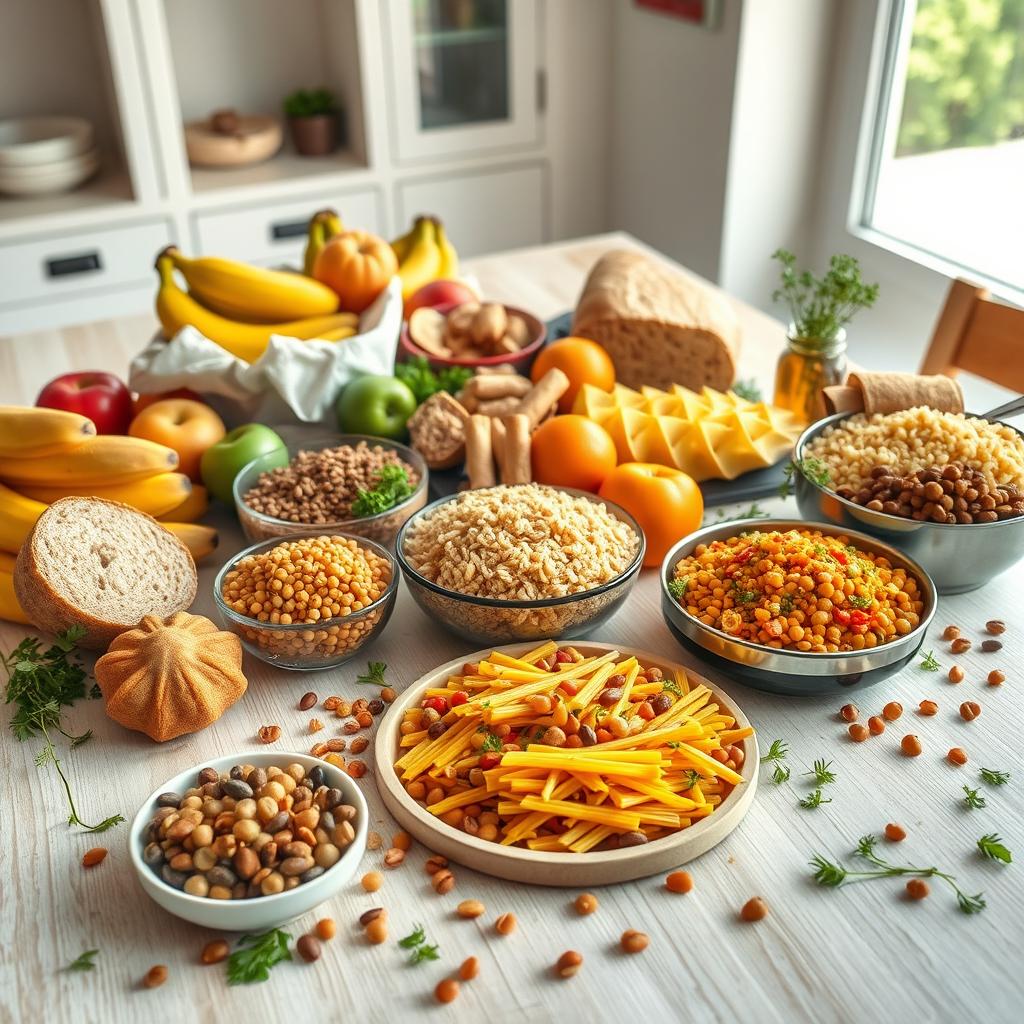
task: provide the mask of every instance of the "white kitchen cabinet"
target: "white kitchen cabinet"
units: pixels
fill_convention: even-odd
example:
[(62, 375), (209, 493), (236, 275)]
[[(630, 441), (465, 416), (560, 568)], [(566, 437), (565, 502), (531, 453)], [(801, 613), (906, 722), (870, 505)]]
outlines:
[(400, 163), (529, 145), (538, 142), (540, 94), (538, 15), (536, 0), (387, 0), (384, 10), (392, 46), (390, 76), (393, 95), (392, 143)]
[(444, 223), (448, 236), (457, 240), (460, 254), (469, 257), (488, 252), (536, 244), (547, 239), (546, 220), (547, 172), (543, 163), (506, 168), (497, 167), (458, 175), (429, 176), (401, 181), (396, 188), (396, 205), (400, 222), (410, 222), (419, 212), (437, 215)]

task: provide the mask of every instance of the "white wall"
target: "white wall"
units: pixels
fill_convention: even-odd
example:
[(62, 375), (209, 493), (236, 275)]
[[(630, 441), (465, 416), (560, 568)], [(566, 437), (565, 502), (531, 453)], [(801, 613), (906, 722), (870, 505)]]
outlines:
[(613, 81), (609, 200), (609, 227), (627, 230), (706, 277), (717, 279), (720, 261), (732, 106), (742, 5), (738, 0), (723, 0), (721, 25), (711, 31), (688, 21), (635, 6), (632, 0), (616, 0), (613, 6), (611, 60)]
[(742, 11), (730, 134), (721, 257), (717, 280), (726, 290), (767, 311), (779, 314), (770, 301), (778, 280), (778, 266), (769, 256), (782, 246), (805, 257), (810, 244), (809, 218), (816, 196), (822, 162), (825, 97), (832, 68), (831, 50), (834, 3), (817, 0), (745, 0)]

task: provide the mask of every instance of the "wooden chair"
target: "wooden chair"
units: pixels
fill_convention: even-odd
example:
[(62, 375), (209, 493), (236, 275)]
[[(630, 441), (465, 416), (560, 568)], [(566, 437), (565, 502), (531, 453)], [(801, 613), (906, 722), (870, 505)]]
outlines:
[(921, 374), (942, 374), (953, 377), (963, 370), (1019, 393), (1024, 392), (1024, 310), (991, 299), (987, 290), (958, 278), (951, 285), (920, 369)]

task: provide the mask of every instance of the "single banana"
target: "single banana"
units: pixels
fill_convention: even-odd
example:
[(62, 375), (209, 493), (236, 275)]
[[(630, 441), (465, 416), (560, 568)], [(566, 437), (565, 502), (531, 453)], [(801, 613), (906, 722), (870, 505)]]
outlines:
[(28, 498), (0, 483), (0, 550), (10, 553), (16, 553), (27, 537), (39, 516), (47, 509), (45, 504)]
[(411, 247), (412, 238), (415, 231), (416, 227), (423, 218), (417, 217), (412, 227), (403, 235), (389, 242), (395, 255), (400, 265), (407, 258)]
[(317, 338), (312, 340), (339, 341), (357, 334), (358, 328), (354, 326), (348, 326), (321, 333)]
[(165, 522), (160, 523), (181, 540), (189, 550), (196, 563), (213, 552), (216, 548), (219, 542), (217, 531), (211, 527), (194, 523)]
[(31, 460), (0, 458), (0, 479), (16, 488), (26, 486), (59, 489), (113, 487), (177, 470), (179, 456), (172, 449), (141, 438), (117, 435), (100, 435), (88, 439), (73, 450)]
[(191, 481), (186, 474), (166, 471), (131, 482), (92, 486), (75, 484), (54, 486), (40, 485), (23, 485), (22, 492), (25, 496), (49, 505), (65, 496), (95, 497), (122, 503), (155, 517), (165, 514), (188, 500), (192, 487)]
[(193, 523), (207, 513), (209, 505), (209, 497), (207, 489), (202, 484), (192, 484), (191, 492), (184, 502), (161, 515), (155, 516), (159, 520), (168, 520), (175, 523)]
[(414, 229), (408, 256), (399, 266), (398, 274), (402, 281), (402, 291), (403, 299), (407, 299), (421, 287), (437, 278), (441, 262), (441, 251), (436, 241), (433, 223), (427, 218), (423, 218)]
[(13, 575), (17, 557), (15, 553), (0, 551), (0, 572), (5, 572)]
[(0, 406), (0, 457), (31, 459), (73, 449), (90, 437), (96, 436), (97, 431), (91, 420), (78, 414), (55, 409), (23, 406)]
[(5, 570), (0, 570), (0, 618), (12, 622), (24, 624), (32, 624), (22, 609), (18, 601), (14, 590), (12, 573)]
[(338, 304), (337, 296), (330, 288), (301, 274), (258, 267), (230, 260), (213, 257), (189, 259), (173, 246), (164, 251), (187, 282), (191, 295), (202, 305), (225, 317), (244, 322), (273, 323), (325, 315), (335, 312)]
[(304, 274), (312, 279), (316, 258), (328, 241), (343, 230), (341, 219), (337, 212), (329, 208), (318, 211), (311, 219), (303, 261)]
[(437, 243), (441, 253), (441, 261), (437, 277), (443, 280), (453, 280), (458, 277), (459, 267), (459, 258), (456, 250), (446, 235), (443, 224), (440, 220), (434, 219)]
[(189, 325), (236, 357), (250, 363), (256, 361), (264, 352), (273, 334), (302, 339), (318, 337), (321, 332), (335, 329), (351, 324), (351, 314), (338, 314), (308, 318), (284, 323), (262, 325), (241, 323), (221, 316), (205, 308), (178, 286), (174, 278), (174, 267), (170, 257), (161, 254), (157, 261), (160, 284), (156, 301), (156, 311), (166, 337), (173, 338), (182, 327)]

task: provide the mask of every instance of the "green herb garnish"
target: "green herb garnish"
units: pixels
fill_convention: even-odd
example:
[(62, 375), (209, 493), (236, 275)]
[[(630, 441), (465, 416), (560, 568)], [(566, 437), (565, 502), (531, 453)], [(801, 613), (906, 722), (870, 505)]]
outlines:
[(85, 951), (67, 965), (63, 970), (71, 972), (81, 972), (94, 970), (95, 966), (94, 960), (99, 951), (97, 948)]
[(855, 855), (864, 858), (874, 865), (877, 870), (863, 871), (852, 871), (841, 865), (829, 861), (816, 854), (809, 863), (814, 870), (813, 876), (818, 885), (829, 887), (837, 887), (847, 884), (876, 878), (909, 875), (919, 877), (938, 877), (947, 882), (955, 891), (959, 907), (963, 913), (970, 914), (980, 912), (986, 905), (982, 893), (971, 896), (965, 893), (957, 886), (954, 876), (940, 871), (934, 867), (897, 866), (889, 864), (876, 855), (874, 849), (877, 839), (874, 835), (867, 835), (860, 838)]
[(760, 593), (755, 590), (747, 590), (736, 587), (736, 592), (734, 596), (735, 603), (740, 604), (749, 604), (753, 603), (759, 599)]
[(937, 671), (940, 669), (940, 665), (934, 655), (933, 651), (928, 651), (925, 654), (919, 667), (924, 670), (931, 671)]
[(836, 776), (831, 770), (832, 762), (827, 762), (822, 759), (818, 759), (813, 762), (813, 771), (802, 773), (806, 776), (814, 776), (816, 783), (819, 787), (836, 782)]
[(369, 684), (382, 687), (386, 686), (386, 680), (384, 674), (387, 669), (387, 665), (383, 662), (372, 661), (368, 663), (367, 672), (357, 676), (355, 681), (359, 684)]
[(993, 833), (982, 836), (977, 842), (978, 848), (985, 857), (1007, 864), (1012, 863), (1012, 854), (997, 834)]
[(773, 770), (772, 777), (773, 784), (777, 786), (781, 785), (790, 779), (791, 772), (789, 767), (783, 764), (776, 764)]
[(378, 472), (375, 485), (370, 491), (360, 489), (351, 506), (352, 517), (363, 518), (379, 514), (390, 509), (410, 496), (414, 489), (410, 483), (408, 475), (404, 467), (392, 464), (384, 465)]
[(686, 783), (687, 781), (686, 790), (691, 789), (701, 783), (703, 779), (699, 772), (693, 769), (688, 769), (687, 772)]
[(446, 367), (435, 373), (425, 357), (416, 356), (408, 360), (397, 364), (395, 368), (395, 376), (406, 384), (416, 397), (417, 403), (421, 404), (438, 391), (446, 391), (453, 395), (460, 391), (473, 375), (473, 371), (467, 368), (458, 366)]
[(430, 945), (424, 944), (414, 949), (409, 958), (409, 962), (414, 965), (423, 961), (439, 959), (438, 944)]
[(767, 753), (760, 758), (760, 764), (774, 763), (774, 767), (772, 775), (772, 780), (775, 785), (780, 785), (790, 779), (790, 769), (784, 763), (788, 753), (788, 744), (784, 741), (778, 739), (773, 741)]
[(669, 581), (667, 587), (671, 596), (677, 600), (681, 600), (688, 588), (688, 577), (683, 577)]
[(983, 809), (986, 805), (986, 801), (984, 797), (980, 795), (978, 789), (971, 789), (969, 786), (965, 785), (962, 787), (965, 794), (964, 801), (969, 808), (976, 809)]
[(668, 692), (680, 697), (682, 696), (682, 691), (679, 685), (675, 680), (663, 679), (662, 682), (662, 692)]
[(831, 798), (823, 798), (822, 788), (817, 788), (810, 794), (799, 801), (799, 806), (811, 809), (816, 808), (822, 804), (831, 802)]
[(480, 748), (481, 752), (497, 752), (501, 751), (503, 744), (502, 738), (493, 733), (488, 732)]
[(268, 980), (270, 970), (279, 962), (292, 960), (292, 955), (289, 946), (291, 935), (279, 929), (274, 929), (259, 935), (246, 935), (239, 940), (238, 946), (228, 959), (227, 976), (229, 985), (254, 983)]
[(995, 786), (1000, 786), (1008, 783), (1010, 779), (1010, 773), (981, 768), (980, 773), (984, 781), (989, 784)]
[(791, 492), (792, 482), (795, 475), (798, 471), (809, 481), (821, 487), (827, 487), (830, 481), (830, 471), (823, 461), (815, 457), (807, 456), (799, 460), (791, 460), (785, 468), (785, 478), (779, 489), (779, 497), (786, 498)]
[(412, 965), (425, 961), (439, 959), (438, 944), (428, 944), (422, 924), (415, 924), (413, 932), (398, 941), (398, 945), (402, 948), (412, 950), (409, 961)]
[(853, 607), (859, 609), (864, 609), (870, 607), (873, 601), (872, 597), (853, 594), (846, 597), (846, 602)]
[(424, 943), (426, 938), (423, 926), (420, 924), (414, 924), (414, 931), (409, 935), (397, 941), (398, 945), (403, 948), (413, 948)]
[(755, 403), (763, 401), (762, 393), (754, 378), (736, 381), (731, 388), (732, 392), (738, 396), (750, 402)]

